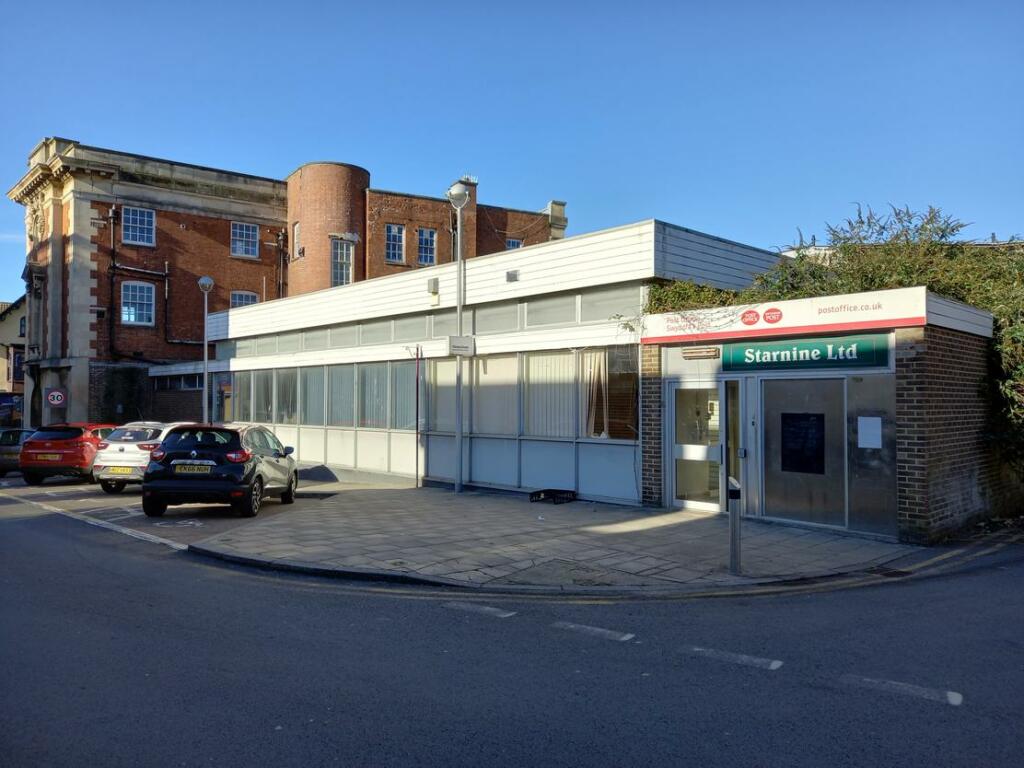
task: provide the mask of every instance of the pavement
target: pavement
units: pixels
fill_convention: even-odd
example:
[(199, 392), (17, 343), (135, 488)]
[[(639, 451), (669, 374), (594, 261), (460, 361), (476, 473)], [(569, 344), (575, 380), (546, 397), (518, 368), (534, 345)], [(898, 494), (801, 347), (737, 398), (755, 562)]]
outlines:
[(728, 520), (722, 515), (668, 510), (659, 511), (583, 502), (561, 504), (531, 503), (522, 496), (470, 491), (457, 496), (445, 489), (322, 483), (305, 489), (326, 498), (190, 543), (191, 551), (249, 564), (330, 575), (388, 578), (444, 585), (518, 591), (668, 591), (728, 588), (830, 577), (877, 568), (888, 563), (918, 558), (927, 550), (902, 544), (745, 519), (742, 534), (742, 576), (730, 574)]
[(2, 498), (0, 506), (0, 751), (4, 766), (125, 768), (347, 766), (450, 768), (489, 766), (722, 767), (922, 766), (1017, 767), (1024, 749), (1019, 696), (1024, 688), (1024, 548), (1012, 545), (974, 561), (969, 569), (927, 578), (895, 579), (859, 589), (713, 600), (508, 595), (395, 584), (356, 583), (231, 565), (102, 529), (17, 499)]

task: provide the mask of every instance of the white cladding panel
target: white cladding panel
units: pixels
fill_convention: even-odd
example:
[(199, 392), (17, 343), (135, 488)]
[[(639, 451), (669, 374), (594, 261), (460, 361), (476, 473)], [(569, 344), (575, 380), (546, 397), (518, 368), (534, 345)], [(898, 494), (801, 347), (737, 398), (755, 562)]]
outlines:
[[(649, 279), (655, 276), (654, 239), (655, 221), (640, 223), (545, 243), (499, 254), (466, 260), (466, 303), (470, 305), (602, 285)], [(454, 263), (415, 270), (405, 274), (382, 277), (298, 296), (256, 304), (209, 315), (209, 336), (211, 340), (241, 337), (454, 307), (456, 274)], [(427, 281), (436, 278), (439, 283), (439, 302), (427, 291)], [(509, 283), (505, 274), (512, 269), (518, 272), (518, 280)]]
[(755, 276), (773, 267), (780, 259), (781, 255), (662, 222), (656, 222), (655, 270), (658, 277), (676, 280), (688, 280), (706, 283), (722, 288), (739, 289), (747, 287)]
[(952, 329), (984, 337), (991, 338), (993, 334), (993, 316), (989, 312), (978, 309), (972, 306), (931, 293), (927, 293), (927, 320), (928, 324)]

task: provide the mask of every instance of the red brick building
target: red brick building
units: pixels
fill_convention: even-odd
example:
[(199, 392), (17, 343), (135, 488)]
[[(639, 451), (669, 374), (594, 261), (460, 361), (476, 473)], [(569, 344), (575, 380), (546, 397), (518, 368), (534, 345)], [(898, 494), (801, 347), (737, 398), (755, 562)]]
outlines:
[[(302, 166), (283, 181), (93, 147), (60, 138), (46, 138), (30, 152), (27, 172), (7, 195), (25, 207), (27, 320), (25, 363), (26, 422), (33, 425), (64, 420), (124, 420), (151, 415), (152, 401), (146, 370), (150, 364), (202, 358), (203, 304), (197, 281), (202, 274), (212, 276), (216, 286), (209, 298), (211, 312), (451, 261), (455, 215), (445, 199), (371, 189), (369, 171), (343, 163), (313, 163)], [(477, 205), (475, 183), (465, 212), (466, 258), (561, 238), (565, 230), (564, 203), (551, 202), (542, 213)], [(198, 388), (201, 382), (182, 379), (182, 388)]]

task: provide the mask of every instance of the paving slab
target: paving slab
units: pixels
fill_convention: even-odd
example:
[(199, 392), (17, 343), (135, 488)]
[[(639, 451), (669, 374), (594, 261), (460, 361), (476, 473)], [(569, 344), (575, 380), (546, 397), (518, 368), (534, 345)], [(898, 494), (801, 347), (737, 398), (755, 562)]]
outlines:
[(340, 483), (321, 484), (305, 502), (271, 518), (260, 518), (192, 544), (194, 550), (208, 554), (284, 563), (290, 568), (324, 569), (440, 583), (448, 585), (569, 589), (602, 587), (631, 590), (666, 589), (681, 586), (725, 586), (814, 577), (857, 570), (911, 555), (920, 548), (836, 533), (744, 520), (743, 533), (748, 555), (742, 577), (728, 574), (728, 521), (724, 516), (675, 510), (652, 510), (584, 502), (557, 505), (529, 503), (523, 496), (472, 491), (457, 495), (445, 489)]

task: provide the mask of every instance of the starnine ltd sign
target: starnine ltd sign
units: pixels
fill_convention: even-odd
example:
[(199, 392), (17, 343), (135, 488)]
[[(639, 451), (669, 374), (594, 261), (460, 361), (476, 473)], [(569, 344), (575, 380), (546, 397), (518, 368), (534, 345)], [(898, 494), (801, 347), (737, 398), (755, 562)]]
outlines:
[(887, 334), (869, 334), (865, 335), (828, 337), (770, 342), (731, 343), (723, 345), (722, 369), (729, 372), (834, 368), (886, 367), (889, 363), (889, 338)]

